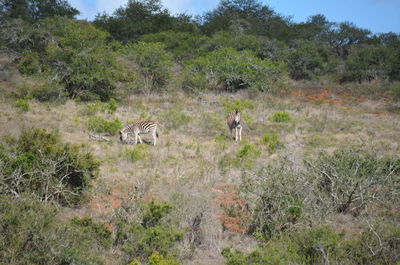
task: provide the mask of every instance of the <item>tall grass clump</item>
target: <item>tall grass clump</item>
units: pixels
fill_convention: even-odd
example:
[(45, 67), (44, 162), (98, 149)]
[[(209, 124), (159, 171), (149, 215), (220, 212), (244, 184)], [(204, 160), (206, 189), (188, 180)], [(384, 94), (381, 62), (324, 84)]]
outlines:
[(30, 108), (30, 106), (27, 100), (23, 99), (18, 99), (15, 103), (15, 107), (19, 109), (23, 112), (28, 112)]
[(126, 153), (131, 162), (136, 162), (145, 158), (149, 155), (149, 149), (147, 145), (141, 144), (140, 145), (136, 145), (132, 150), (128, 150)]
[[(159, 259), (165, 259), (173, 261), (177, 264), (177, 253), (173, 247), (183, 238), (183, 234), (170, 219), (171, 211), (175, 208), (172, 204), (165, 202), (158, 203), (153, 200), (150, 202), (139, 206), (139, 208), (132, 209), (128, 207), (121, 209), (120, 213), (117, 217), (118, 232), (116, 238), (116, 243), (121, 245), (123, 251), (128, 261), (136, 260), (136, 262), (148, 262), (157, 260), (155, 256)], [(137, 216), (134, 220), (125, 218), (133, 214)]]
[(279, 140), (279, 136), (276, 134), (264, 134), (260, 140), (260, 142), (268, 147), (268, 151), (271, 153), (274, 153), (278, 147), (282, 145), (281, 141)]
[(291, 120), (291, 117), (289, 113), (285, 111), (281, 112), (277, 112), (273, 114), (270, 118), (271, 121), (277, 122), (281, 123), (279, 122), (287, 122)]
[(88, 130), (99, 133), (105, 133), (109, 135), (115, 135), (123, 126), (122, 127), (122, 122), (118, 119), (116, 118), (111, 121), (108, 121), (103, 118), (99, 117), (90, 117), (87, 123), (87, 126)]

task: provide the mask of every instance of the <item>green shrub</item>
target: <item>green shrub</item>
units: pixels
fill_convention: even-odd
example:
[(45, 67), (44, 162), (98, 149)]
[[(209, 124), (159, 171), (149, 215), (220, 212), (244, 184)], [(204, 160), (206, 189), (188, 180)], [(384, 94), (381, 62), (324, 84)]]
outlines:
[(226, 115), (233, 112), (237, 110), (240, 112), (241, 112), (246, 109), (254, 109), (254, 102), (251, 100), (231, 100), (227, 99), (222, 101), (222, 104), (224, 108), (224, 111)]
[(261, 155), (261, 151), (255, 144), (249, 143), (246, 143), (242, 144), (236, 155), (236, 158), (235, 165), (249, 168), (254, 166), (255, 160)]
[[(271, 89), (273, 84), (282, 76), (282, 64), (260, 59), (254, 56), (248, 51), (239, 52), (231, 48), (221, 48), (221, 49), (211, 52), (204, 56), (185, 62), (185, 77), (184, 88), (194, 91), (201, 90), (219, 90), (236, 91), (243, 88), (254, 87), (261, 91), (267, 91)], [(202, 87), (198, 87), (198, 85), (206, 85)]]
[(49, 101), (47, 102), (63, 102), (68, 98), (68, 94), (65, 90), (64, 86), (60, 84), (54, 83), (50, 83), (42, 86), (32, 91), (32, 96), (36, 99), (43, 102)]
[(393, 82), (390, 86), (390, 88), (389, 88), (394, 97), (395, 100), (400, 101), (400, 82)]
[(400, 170), (400, 163), (394, 159), (378, 158), (374, 155), (360, 150), (345, 149), (335, 151), (332, 156), (326, 153), (321, 153), (317, 159), (307, 161), (307, 173), (309, 177), (314, 179), (316, 185), (315, 190), (323, 200), (325, 211), (332, 211), (357, 214), (366, 206), (372, 202), (385, 202), (385, 206), (394, 205), (400, 202), (394, 195), (395, 189), (395, 178), (399, 176)]
[(103, 223), (98, 222), (94, 222), (90, 217), (79, 218), (75, 217), (71, 220), (71, 224), (81, 227), (85, 234), (92, 234), (94, 239), (95, 238), (98, 242), (100, 246), (101, 245), (105, 247), (107, 247), (111, 246), (112, 242), (112, 231), (106, 227)]
[(53, 203), (37, 201), (35, 197), (28, 196), (22, 193), (19, 197), (0, 194), (0, 259), (2, 264), (105, 264), (105, 257), (104, 253), (106, 248), (100, 245), (92, 233), (83, 227), (73, 225), (69, 222), (60, 221), (57, 217), (58, 209)]
[(78, 21), (72, 21), (61, 18), (55, 18), (46, 22), (46, 26), (54, 35), (54, 40), (47, 45), (44, 52), (44, 59), (46, 71), (57, 82), (64, 85), (65, 89), (64, 91), (68, 93), (69, 97), (84, 100), (97, 100), (106, 101), (114, 96), (115, 83), (119, 76), (120, 69), (116, 62), (116, 55), (110, 46), (106, 46), (106, 40), (109, 34), (96, 28), (89, 23)]
[(189, 124), (192, 119), (192, 117), (186, 114), (179, 108), (178, 109), (174, 109), (166, 111), (163, 114), (164, 125), (165, 125), (167, 129), (171, 130), (175, 130), (185, 126)]
[(227, 149), (228, 145), (227, 138), (226, 136), (220, 135), (221, 136), (216, 136), (214, 137), (214, 141), (215, 141), (219, 149), (223, 150)]
[(99, 101), (88, 103), (81, 111), (82, 114), (87, 115), (93, 115), (100, 112), (103, 113), (114, 114), (118, 107), (115, 99), (110, 99), (108, 103)]
[(15, 103), (15, 107), (20, 109), (20, 110), (24, 112), (28, 112), (29, 110), (29, 106), (30, 108), (28, 101), (24, 99), (18, 99)]
[(283, 143), (281, 143), (277, 134), (264, 134), (260, 141), (263, 144), (267, 146), (270, 153), (272, 153), (276, 151), (276, 149)]
[(275, 122), (287, 122), (291, 120), (291, 117), (289, 113), (285, 111), (281, 112), (277, 112), (272, 115), (270, 119)]
[(179, 260), (178, 260), (174, 257), (170, 255), (168, 255), (165, 257), (158, 252), (156, 250), (149, 258), (149, 264), (152, 265), (177, 265), (181, 264)]
[(149, 149), (147, 145), (139, 144), (141, 145), (137, 145), (132, 149), (134, 150), (129, 150), (127, 151), (127, 155), (132, 162), (135, 162), (141, 160), (145, 158), (149, 155)]
[(19, 71), (23, 74), (27, 74), (31, 75), (39, 72), (40, 68), (39, 56), (36, 52), (28, 50), (24, 52), (24, 55), (20, 60), (17, 66)]
[(100, 117), (90, 117), (87, 123), (87, 128), (91, 131), (93, 131), (99, 133), (106, 133), (110, 135), (115, 135), (123, 127), (121, 122), (120, 120), (116, 118), (111, 121), (108, 121)]
[[(141, 219), (137, 222), (128, 223), (126, 222), (118, 222), (118, 228), (119, 232), (116, 240), (123, 243), (122, 249), (127, 255), (130, 261), (135, 258), (145, 261), (150, 260), (151, 255), (156, 252), (170, 260), (175, 262), (177, 260), (173, 256), (172, 248), (183, 238), (183, 233), (179, 231), (175, 225), (170, 222), (167, 218), (173, 207), (170, 203), (164, 202), (158, 204), (153, 199), (150, 203), (146, 204), (142, 207), (143, 213)], [(119, 240), (123, 238), (123, 242)]]
[(132, 59), (137, 66), (141, 77), (141, 83), (138, 88), (139, 91), (148, 95), (154, 92), (158, 91), (162, 88), (170, 81), (171, 77), (171, 68), (173, 64), (172, 57), (170, 53), (165, 51), (164, 46), (160, 43), (151, 43), (139, 42), (127, 47), (126, 51), (128, 55), (128, 58)]
[(379, 264), (395, 264), (400, 261), (397, 252), (398, 248), (398, 244), (399, 229), (387, 224), (383, 224), (383, 229), (379, 229), (378, 233), (374, 234), (368, 230), (357, 235), (347, 236), (342, 232), (336, 231), (333, 227), (325, 225), (308, 228), (301, 228), (296, 231), (286, 232), (269, 240), (267, 244), (263, 244), (257, 249), (247, 254), (237, 250), (233, 250), (226, 248), (222, 249), (222, 254), (226, 259), (226, 264), (231, 265), (264, 264), (262, 265), (277, 264)]
[(89, 187), (92, 179), (96, 177), (98, 171), (99, 165), (91, 153), (84, 150), (81, 146), (66, 144), (62, 143), (57, 133), (49, 133), (42, 129), (24, 129), (18, 139), (10, 137), (3, 141), (3, 146), (0, 150), (0, 164), (2, 169), (0, 172), (0, 193), (5, 194), (13, 194), (17, 196), (23, 193), (29, 193), (44, 201), (54, 200), (62, 204), (76, 204), (85, 199), (83, 192)]

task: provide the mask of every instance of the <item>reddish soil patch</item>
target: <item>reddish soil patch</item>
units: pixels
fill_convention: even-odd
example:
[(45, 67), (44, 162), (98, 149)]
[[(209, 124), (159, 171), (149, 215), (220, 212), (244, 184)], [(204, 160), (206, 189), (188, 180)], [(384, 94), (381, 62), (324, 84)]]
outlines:
[(249, 214), (246, 209), (246, 205), (244, 201), (238, 198), (235, 186), (231, 185), (221, 185), (213, 188), (217, 194), (216, 199), (217, 217), (222, 224), (224, 229), (228, 231), (242, 234), (246, 233), (249, 229), (248, 221), (250, 220)]
[(98, 194), (94, 197), (90, 203), (90, 208), (95, 212), (98, 214), (106, 214), (112, 211), (113, 209), (118, 208), (121, 206), (123, 201), (128, 199), (128, 195), (126, 192), (122, 191), (119, 189), (115, 189), (110, 192), (110, 194)]

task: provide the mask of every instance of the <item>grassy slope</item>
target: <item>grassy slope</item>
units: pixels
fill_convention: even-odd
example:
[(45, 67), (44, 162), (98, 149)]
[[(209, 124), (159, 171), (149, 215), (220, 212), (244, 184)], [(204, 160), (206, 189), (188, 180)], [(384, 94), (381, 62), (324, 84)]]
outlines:
[[(137, 162), (130, 162), (126, 154), (127, 150), (132, 150), (132, 145), (122, 145), (116, 136), (110, 136), (111, 142), (101, 142), (89, 139), (86, 123), (89, 117), (81, 113), (86, 104), (69, 101), (62, 105), (50, 105), (30, 101), (30, 111), (24, 113), (17, 109), (9, 99), (3, 99), (0, 106), (0, 134), (8, 134), (16, 135), (22, 126), (33, 126), (60, 131), (65, 141), (77, 144), (86, 144), (102, 162), (100, 177), (94, 186), (92, 200), (79, 209), (68, 209), (61, 214), (61, 218), (70, 218), (74, 216), (90, 216), (96, 220), (112, 223), (113, 211), (122, 204), (141, 196), (147, 201), (154, 197), (161, 200), (169, 200), (178, 206), (174, 216), (183, 228), (191, 225), (196, 215), (203, 213), (202, 229), (203, 245), (188, 264), (220, 264), (224, 262), (220, 254), (222, 247), (229, 246), (250, 250), (255, 243), (249, 238), (222, 224), (226, 220), (222, 218), (221, 202), (229, 192), (228, 185), (236, 185), (240, 183), (241, 171), (234, 167), (222, 170), (219, 163), (224, 155), (235, 156), (241, 145), (229, 139), (216, 142), (215, 137), (221, 135), (228, 135), (224, 111), (221, 101), (228, 99), (250, 99), (246, 93), (217, 95), (207, 94), (200, 99), (177, 93), (172, 95), (144, 97), (132, 96), (125, 105), (120, 106), (115, 114), (96, 114), (109, 119), (117, 117), (125, 124), (142, 119), (152, 119), (160, 123), (160, 136), (157, 147), (149, 146), (149, 153), (147, 157)], [(260, 138), (266, 133), (277, 133), (284, 145), (273, 154), (269, 154), (267, 148), (262, 146), (262, 152), (256, 163), (268, 164), (285, 157), (301, 167), (304, 156), (316, 154), (321, 149), (332, 151), (342, 146), (352, 145), (365, 147), (379, 154), (398, 156), (400, 152), (400, 115), (386, 111), (384, 102), (368, 101), (347, 103), (328, 99), (338, 99), (322, 91), (314, 91), (312, 96), (295, 94), (282, 96), (260, 95), (251, 99), (256, 107), (244, 111), (246, 125), (243, 131), (243, 137), (245, 141), (259, 145)], [(289, 111), (293, 121), (286, 123), (275, 123), (267, 119), (277, 111)], [(188, 238), (181, 245), (182, 250), (189, 252)], [(116, 263), (116, 255), (110, 254), (110, 264)]]

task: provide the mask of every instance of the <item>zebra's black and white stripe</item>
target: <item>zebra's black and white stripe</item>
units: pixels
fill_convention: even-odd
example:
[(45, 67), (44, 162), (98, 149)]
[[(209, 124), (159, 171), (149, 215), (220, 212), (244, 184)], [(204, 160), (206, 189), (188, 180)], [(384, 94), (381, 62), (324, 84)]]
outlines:
[(235, 141), (241, 141), (241, 130), (242, 132), (241, 118), (240, 114), (238, 110), (236, 110), (228, 115), (227, 122), (228, 126), (230, 130), (230, 136), (232, 136), (232, 130), (235, 129)]
[(158, 124), (153, 121), (141, 121), (136, 123), (128, 125), (128, 126), (120, 131), (120, 140), (123, 142), (127, 142), (129, 133), (133, 133), (135, 136), (135, 146), (137, 143), (138, 138), (140, 142), (141, 144), (142, 142), (142, 138), (141, 140), (140, 134), (146, 134), (151, 133), (151, 134), (153, 138), (153, 144), (155, 147), (157, 140), (158, 134), (157, 129), (157, 125)]

